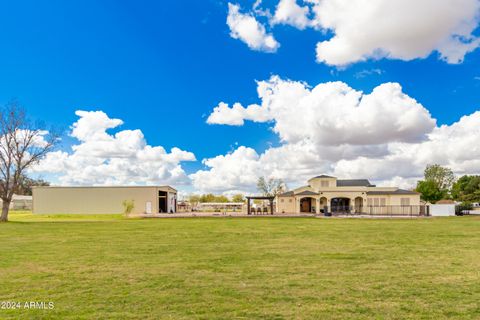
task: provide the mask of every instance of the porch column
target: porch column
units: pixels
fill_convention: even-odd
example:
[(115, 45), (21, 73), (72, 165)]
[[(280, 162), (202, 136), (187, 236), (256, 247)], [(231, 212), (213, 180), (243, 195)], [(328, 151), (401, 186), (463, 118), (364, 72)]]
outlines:
[(320, 201), (320, 197), (316, 199), (316, 204), (317, 202), (316, 209), (316, 213), (319, 214), (320, 214), (321, 206), (320, 208), (321, 203)]

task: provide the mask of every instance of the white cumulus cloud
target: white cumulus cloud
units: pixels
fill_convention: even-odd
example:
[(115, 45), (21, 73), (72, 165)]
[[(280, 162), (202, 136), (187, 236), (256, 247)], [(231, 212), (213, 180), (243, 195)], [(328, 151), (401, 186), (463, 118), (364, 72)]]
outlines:
[(254, 149), (241, 146), (231, 153), (203, 160), (203, 164), (211, 169), (207, 170), (200, 170), (190, 175), (194, 186), (198, 190), (219, 193), (230, 190), (246, 190), (251, 188), (251, 186), (256, 184), (257, 177), (261, 172), (259, 165), (259, 157), (257, 153)]
[(348, 1), (338, 0), (310, 0), (313, 5), (315, 16), (313, 23), (316, 27), (322, 30), (329, 30), (334, 34), (332, 38), (318, 43), (317, 48), (317, 60), (332, 65), (345, 65), (371, 58), (375, 59), (382, 58), (409, 60), (426, 57), (435, 51), (439, 53), (441, 59), (449, 63), (459, 63), (463, 61), (465, 55), (480, 46), (480, 40), (472, 34), (479, 22), (479, 14), (480, 4), (479, 0), (424, 0), (420, 1), (412, 0), (352, 0)]
[(255, 19), (261, 16), (268, 17), (272, 27), (281, 24), (290, 25), (301, 30), (311, 27), (319, 31), (325, 39), (316, 45), (316, 57), (318, 62), (334, 66), (345, 66), (353, 63), (370, 59), (397, 59), (407, 61), (420, 58), (425, 58), (434, 53), (438, 54), (439, 58), (451, 64), (461, 63), (467, 54), (480, 47), (480, 38), (473, 34), (480, 22), (480, 0), (391, 0), (387, 1), (383, 0), (278, 0), (274, 9), (274, 14), (270, 14), (270, 9), (259, 10), (260, 3), (258, 0), (250, 12), (243, 14), (239, 12), (239, 6), (230, 4), (227, 22), (231, 30), (231, 36), (247, 43), (251, 49), (275, 52), (279, 46), (272, 33), (267, 33), (264, 26)]
[(280, 47), (280, 45), (272, 34), (267, 33), (265, 26), (256, 19), (253, 14), (240, 12), (240, 5), (228, 3), (228, 9), (227, 24), (230, 29), (230, 34), (232, 38), (240, 40), (247, 44), (249, 48), (257, 51), (274, 52)]
[(361, 156), (355, 159), (343, 159), (336, 164), (334, 172), (340, 176), (374, 176), (377, 180), (384, 181), (392, 180), (395, 176), (407, 179), (421, 176), (426, 165), (435, 163), (450, 167), (459, 175), (480, 173), (480, 148), (477, 143), (480, 139), (480, 110), (468, 115), (464, 116), (458, 121), (450, 125), (444, 125), (434, 128), (426, 140), (418, 143), (388, 143), (388, 153), (381, 157), (369, 157)]
[(231, 108), (223, 103), (216, 107), (208, 119), (207, 123), (242, 125), (244, 120), (263, 122), (270, 120), (274, 121), (274, 130), (284, 142), (296, 142), (307, 139), (319, 145), (335, 145), (347, 143), (354, 145), (366, 145), (379, 144), (395, 141), (414, 141), (421, 140), (435, 127), (435, 121), (427, 110), (415, 100), (402, 92), (401, 86), (397, 83), (385, 83), (377, 87), (369, 94), (355, 90), (342, 82), (329, 82), (320, 84), (311, 89), (304, 83), (296, 81), (284, 80), (274, 75), (270, 80), (258, 82), (258, 91), (261, 101), (261, 105), (252, 105), (246, 108), (237, 103)]
[(271, 24), (282, 24), (291, 25), (297, 28), (302, 30), (309, 26), (311, 22), (308, 17), (310, 10), (308, 6), (299, 6), (296, 0), (280, 0), (276, 8), (275, 13), (271, 20)]
[(123, 124), (123, 120), (110, 118), (103, 111), (77, 111), (76, 115), (80, 117), (72, 126), (70, 135), (80, 142), (72, 146), (70, 152), (64, 151), (56, 151), (50, 153), (32, 170), (37, 173), (55, 174), (58, 178), (58, 183), (64, 185), (132, 185), (155, 184), (180, 184), (189, 183), (188, 177), (181, 166), (181, 161), (196, 161), (193, 153), (174, 147), (168, 152), (161, 146), (154, 146), (148, 145), (143, 134), (140, 130), (122, 130), (112, 134), (107, 131)]
[(240, 126), (244, 124), (244, 120), (249, 120), (257, 122), (264, 122), (270, 120), (270, 116), (266, 109), (254, 104), (249, 106), (245, 108), (239, 103), (235, 103), (230, 109), (228, 104), (221, 102), (212, 112), (207, 119), (207, 123), (212, 124), (219, 124)]

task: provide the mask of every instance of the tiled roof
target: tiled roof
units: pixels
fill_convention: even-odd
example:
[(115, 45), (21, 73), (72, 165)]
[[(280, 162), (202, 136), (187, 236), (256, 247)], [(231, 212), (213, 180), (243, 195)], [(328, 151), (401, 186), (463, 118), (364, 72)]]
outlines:
[(414, 195), (418, 194), (417, 192), (406, 190), (400, 189), (396, 189), (398, 190), (390, 191), (369, 191), (368, 190), (367, 195), (387, 195), (392, 194), (409, 195)]
[(293, 196), (294, 194), (294, 192), (293, 191), (290, 191), (280, 194), (277, 195), (280, 197)]
[(351, 179), (349, 180), (337, 180), (337, 187), (354, 187), (358, 186), (367, 187), (372, 186), (368, 180), (366, 179)]
[(320, 178), (336, 178), (331, 176), (325, 175), (318, 175), (320, 176), (316, 176), (310, 179), (311, 181), (311, 179)]

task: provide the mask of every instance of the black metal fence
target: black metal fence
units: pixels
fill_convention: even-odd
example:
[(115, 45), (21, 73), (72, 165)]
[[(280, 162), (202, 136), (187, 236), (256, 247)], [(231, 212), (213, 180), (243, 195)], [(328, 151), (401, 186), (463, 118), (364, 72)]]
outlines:
[(421, 205), (415, 206), (396, 206), (392, 206), (325, 206), (319, 211), (323, 214), (328, 215), (361, 215), (384, 216), (428, 216), (429, 214), (428, 206)]

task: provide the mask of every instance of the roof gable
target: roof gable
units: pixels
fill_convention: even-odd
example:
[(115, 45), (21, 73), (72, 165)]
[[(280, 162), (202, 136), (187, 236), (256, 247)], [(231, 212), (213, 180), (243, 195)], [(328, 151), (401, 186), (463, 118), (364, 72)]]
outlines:
[(316, 195), (320, 194), (312, 191), (306, 190), (304, 191), (303, 191), (295, 195)]

